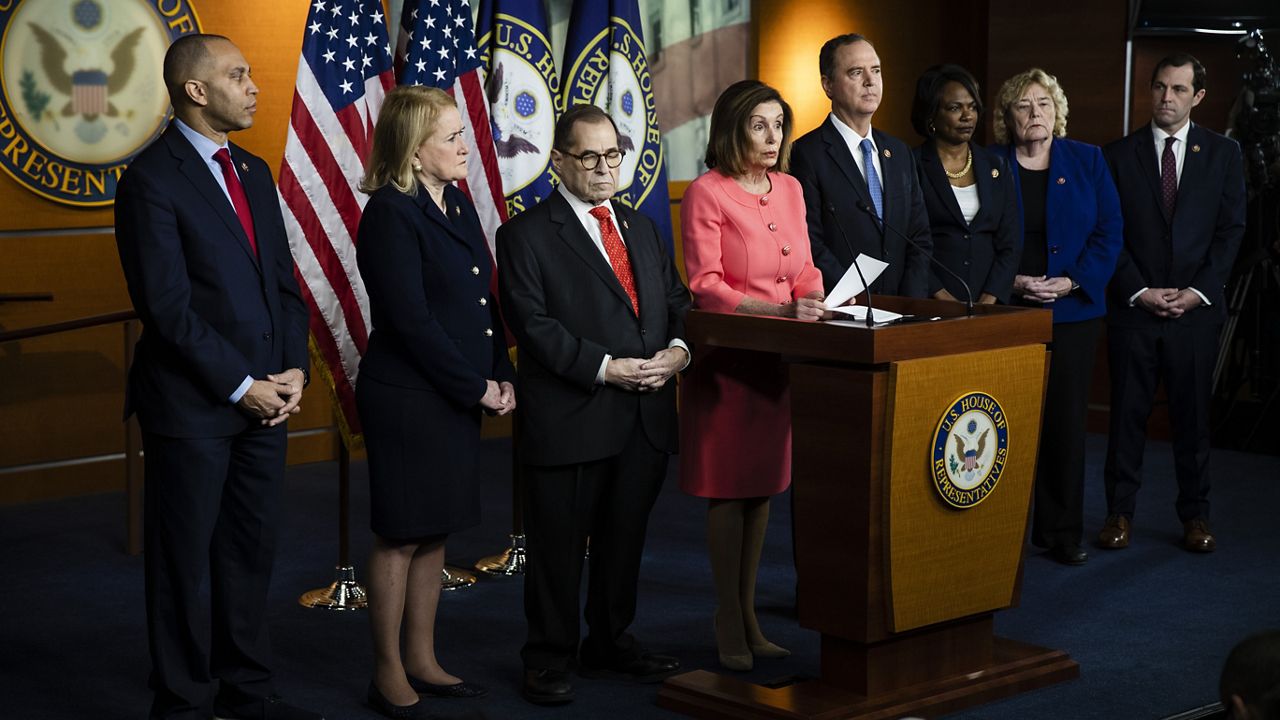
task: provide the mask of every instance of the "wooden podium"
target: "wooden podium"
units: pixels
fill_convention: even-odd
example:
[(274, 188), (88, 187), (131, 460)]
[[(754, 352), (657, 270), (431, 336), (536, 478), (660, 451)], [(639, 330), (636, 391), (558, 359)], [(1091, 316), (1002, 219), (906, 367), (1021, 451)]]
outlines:
[[(870, 329), (732, 314), (691, 312), (686, 332), (698, 353), (727, 348), (777, 354), (790, 366), (793, 446), (793, 494), (800, 626), (821, 632), (821, 679), (767, 688), (708, 671), (693, 671), (667, 679), (659, 693), (659, 706), (698, 718), (893, 718), (937, 715), (1077, 677), (1078, 665), (1062, 652), (993, 636), (993, 612), (1017, 605), (1038, 443), (1052, 317), (1049, 311), (981, 305), (970, 318), (959, 303), (876, 296), (876, 306), (933, 320)], [(956, 463), (943, 420), (976, 393), (993, 399), (1006, 435), (988, 433), (977, 461), (1004, 462), (995, 486), (963, 495), (953, 487), (948, 501), (934, 479), (946, 463)]]

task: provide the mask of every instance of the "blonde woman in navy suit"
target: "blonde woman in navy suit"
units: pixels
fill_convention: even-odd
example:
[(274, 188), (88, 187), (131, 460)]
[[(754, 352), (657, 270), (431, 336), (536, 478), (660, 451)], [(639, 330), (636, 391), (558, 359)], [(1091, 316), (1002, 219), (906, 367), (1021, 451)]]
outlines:
[(476, 697), (486, 691), (443, 670), (434, 653), (434, 629), (446, 535), (478, 524), (480, 517), (478, 469), (481, 412), (511, 413), (516, 403), (502, 325), (490, 289), (492, 265), (480, 223), (471, 202), (452, 183), (466, 177), (467, 152), (461, 116), (452, 97), (438, 89), (407, 85), (390, 91), (381, 110), (362, 190), (370, 194), (358, 232), (358, 265), (368, 293), (373, 327), (359, 373), (357, 399), (368, 454), (372, 527), (376, 537), (369, 564), (369, 602), (375, 654), (374, 676), (368, 691), (368, 704), (390, 718), (428, 717), (418, 694), (444, 697)]
[(998, 94), (993, 127), (999, 150), (1012, 169), (1018, 191), (1023, 233), (1022, 253), (1013, 284), (1015, 303), (1053, 310), (1052, 360), (1047, 382), (1036, 483), (1032, 543), (1049, 549), (1052, 558), (1066, 565), (1080, 565), (1088, 561), (1082, 546), (1085, 427), (1095, 351), (1106, 311), (1105, 293), (1123, 243), (1121, 210), (1115, 185), (1099, 147), (1066, 139), (1067, 99), (1055, 77), (1039, 69), (1031, 69), (1006, 80)]
[[(934, 258), (966, 281), (976, 303), (1008, 302), (1020, 255), (1017, 196), (1006, 160), (971, 142), (984, 109), (977, 83), (969, 72), (958, 65), (948, 64), (928, 68), (918, 81), (911, 116), (913, 126), (926, 141), (914, 151), (932, 234)], [(929, 294), (939, 299), (966, 301), (965, 288), (952, 276), (934, 269), (930, 273)]]

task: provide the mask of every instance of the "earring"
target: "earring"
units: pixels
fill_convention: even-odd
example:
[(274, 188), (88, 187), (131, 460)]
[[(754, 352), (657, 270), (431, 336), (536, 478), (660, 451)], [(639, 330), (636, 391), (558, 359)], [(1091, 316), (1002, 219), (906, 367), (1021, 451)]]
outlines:
[(936, 134), (936, 128), (933, 122), (930, 122), (928, 126), (928, 130), (930, 135)]
[(420, 172), (423, 170), (423, 166), (415, 159), (411, 167), (414, 172)]

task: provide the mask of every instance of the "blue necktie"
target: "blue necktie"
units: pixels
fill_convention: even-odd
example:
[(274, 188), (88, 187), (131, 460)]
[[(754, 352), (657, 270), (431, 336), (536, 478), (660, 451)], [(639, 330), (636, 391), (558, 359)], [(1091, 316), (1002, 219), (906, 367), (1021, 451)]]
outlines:
[(874, 146), (868, 137), (860, 143), (864, 164), (867, 183), (873, 205), (878, 217), (883, 218), (883, 200), (881, 183), (874, 165)]

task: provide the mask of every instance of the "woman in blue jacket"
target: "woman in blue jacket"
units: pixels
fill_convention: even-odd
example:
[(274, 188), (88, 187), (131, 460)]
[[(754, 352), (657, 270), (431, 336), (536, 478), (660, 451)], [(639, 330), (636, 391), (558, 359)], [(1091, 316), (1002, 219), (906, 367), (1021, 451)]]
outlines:
[(1036, 483), (1032, 543), (1049, 549), (1054, 560), (1077, 566), (1088, 561), (1082, 546), (1086, 415), (1096, 345), (1104, 323), (1106, 286), (1113, 273), (1122, 244), (1122, 219), (1118, 194), (1099, 147), (1066, 139), (1067, 99), (1055, 77), (1035, 67), (1006, 80), (998, 93), (993, 130), (1016, 181), (1023, 229), (1022, 253), (1012, 291), (1014, 303), (1046, 308), (1053, 312), (1052, 354), (1046, 391)]

